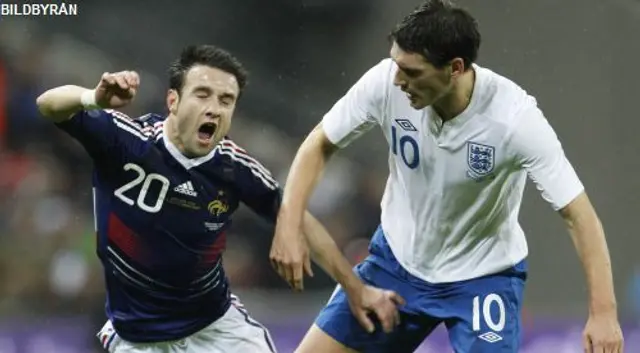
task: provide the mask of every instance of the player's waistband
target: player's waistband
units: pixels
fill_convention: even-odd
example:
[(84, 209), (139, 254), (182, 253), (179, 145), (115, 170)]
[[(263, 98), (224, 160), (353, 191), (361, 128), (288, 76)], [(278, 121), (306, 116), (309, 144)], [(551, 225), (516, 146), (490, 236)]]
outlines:
[[(119, 336), (128, 341), (136, 343), (153, 343), (179, 340), (192, 335), (208, 326), (223, 316), (231, 306), (231, 301), (227, 293), (222, 300), (216, 297), (205, 297), (206, 301), (201, 301), (198, 306), (201, 310), (196, 310), (191, 306), (185, 311), (181, 305), (174, 307), (171, 313), (167, 312), (162, 314), (148, 312), (144, 313), (133, 312), (122, 313), (112, 308), (108, 312), (108, 316)], [(150, 316), (155, 318), (149, 321)]]
[[(369, 251), (370, 255), (364, 260), (376, 264), (384, 269), (391, 271), (396, 275), (410, 282), (420, 285), (437, 285), (440, 283), (431, 283), (412, 274), (405, 269), (395, 256), (387, 240), (381, 225), (380, 224), (375, 232), (369, 244)], [(511, 267), (502, 271), (478, 277), (479, 278), (500, 275), (512, 276), (524, 279), (527, 277), (528, 265), (526, 259), (524, 259)], [(462, 282), (473, 280), (477, 278), (466, 280), (456, 282)]]

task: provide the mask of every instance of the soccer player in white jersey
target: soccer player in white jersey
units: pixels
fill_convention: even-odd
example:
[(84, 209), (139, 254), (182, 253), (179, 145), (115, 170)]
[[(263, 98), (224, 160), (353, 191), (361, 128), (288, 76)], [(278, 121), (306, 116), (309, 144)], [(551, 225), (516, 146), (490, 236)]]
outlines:
[(559, 140), (533, 98), (512, 81), (474, 63), (481, 40), (475, 19), (466, 11), (445, 1), (433, 0), (424, 3), (403, 19), (391, 34), (390, 58), (383, 60), (366, 72), (331, 109), (300, 147), (289, 174), (279, 215), (272, 251), (295, 265), (287, 273), (302, 273), (296, 269), (306, 256), (306, 248), (299, 235), (302, 216), (310, 195), (331, 155), (374, 126), (381, 128), (389, 145), (389, 176), (382, 201), (381, 225), (371, 240), (370, 255), (354, 269), (364, 281), (375, 286), (392, 289), (405, 298), (407, 304), (401, 307), (401, 324), (390, 334), (378, 330), (371, 334), (356, 325), (345, 299), (348, 289), (338, 288), (299, 346), (298, 353), (377, 352), (410, 353), (441, 323), (448, 329), (451, 345), (456, 353), (518, 352), (521, 332), (520, 314), (526, 275), (527, 242), (518, 221), (518, 214), (527, 176), (534, 182), (544, 198), (564, 219), (585, 269), (589, 292), (589, 316), (584, 333), (584, 345), (588, 352), (622, 352), (622, 334), (618, 321), (610, 261), (603, 229), (579, 179), (564, 153)]
[[(134, 120), (115, 110), (129, 104), (138, 90), (139, 76), (134, 72), (105, 73), (94, 90), (71, 85), (54, 88), (42, 94), (37, 101), (40, 111), (59, 128), (81, 143), (94, 162), (94, 208), (96, 220), (97, 251), (104, 268), (107, 294), (106, 312), (109, 320), (98, 335), (105, 349), (111, 353), (224, 352), (276, 352), (268, 331), (251, 317), (230, 290), (222, 262), (227, 233), (233, 214), (242, 203), (274, 224), (281, 199), (280, 187), (263, 165), (227, 137), (235, 107), (247, 80), (247, 73), (239, 61), (224, 50), (210, 45), (188, 46), (171, 66), (167, 99), (168, 116), (149, 114)], [(358, 289), (350, 299), (356, 316), (361, 317), (372, 311), (390, 328), (397, 319), (397, 294), (364, 285), (353, 273), (349, 264), (325, 230), (311, 215), (306, 215), (303, 229), (318, 264), (340, 283)]]

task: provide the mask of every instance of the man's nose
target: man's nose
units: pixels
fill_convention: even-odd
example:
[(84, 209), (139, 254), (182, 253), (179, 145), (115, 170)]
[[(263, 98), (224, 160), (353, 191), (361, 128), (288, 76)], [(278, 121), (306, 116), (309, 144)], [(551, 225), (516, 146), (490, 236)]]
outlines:
[(221, 110), (219, 105), (214, 103), (210, 104), (206, 107), (205, 116), (208, 118), (212, 119), (216, 119), (220, 118), (221, 114)]
[(399, 70), (394, 76), (393, 84), (396, 86), (402, 87), (406, 87), (407, 83), (402, 74)]

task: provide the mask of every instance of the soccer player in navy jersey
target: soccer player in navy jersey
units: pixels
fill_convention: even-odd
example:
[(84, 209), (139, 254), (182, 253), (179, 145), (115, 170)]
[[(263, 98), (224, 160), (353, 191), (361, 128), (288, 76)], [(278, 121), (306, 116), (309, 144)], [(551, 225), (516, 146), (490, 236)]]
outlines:
[[(138, 74), (131, 71), (103, 74), (96, 88), (92, 89), (69, 85), (51, 89), (36, 100), (42, 114), (81, 144), (94, 162), (93, 190), (97, 237), (97, 252), (103, 265), (107, 291), (106, 312), (109, 319), (98, 335), (105, 348), (111, 353), (130, 352), (274, 352), (275, 348), (266, 329), (248, 315), (236, 297), (231, 294), (222, 264), (222, 256), (232, 215), (241, 202), (274, 223), (282, 200), (280, 188), (268, 170), (227, 136), (236, 104), (246, 83), (247, 73), (239, 61), (223, 49), (208, 45), (188, 46), (170, 68), (170, 88), (167, 95), (168, 117), (148, 114), (134, 120), (115, 110), (129, 104), (134, 98), (140, 83)], [(353, 289), (351, 308), (363, 325), (372, 325), (367, 314), (375, 314), (388, 330), (397, 322), (396, 305), (403, 301), (395, 293), (364, 285), (355, 275), (329, 235), (319, 222), (307, 213), (303, 231), (318, 264), (343, 286)]]

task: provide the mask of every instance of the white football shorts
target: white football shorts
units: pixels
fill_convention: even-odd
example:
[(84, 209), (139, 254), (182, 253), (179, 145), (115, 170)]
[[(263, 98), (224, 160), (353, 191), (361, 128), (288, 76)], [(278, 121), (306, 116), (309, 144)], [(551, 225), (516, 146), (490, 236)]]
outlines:
[(111, 353), (236, 353), (244, 353), (248, 352), (257, 353), (276, 353), (276, 348), (267, 329), (249, 316), (247, 312), (236, 297), (232, 295), (232, 304), (226, 313), (222, 317), (203, 329), (181, 340), (155, 343), (137, 343), (129, 342), (119, 337), (115, 331), (111, 322), (107, 321), (97, 336), (105, 350)]

